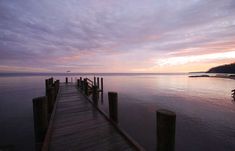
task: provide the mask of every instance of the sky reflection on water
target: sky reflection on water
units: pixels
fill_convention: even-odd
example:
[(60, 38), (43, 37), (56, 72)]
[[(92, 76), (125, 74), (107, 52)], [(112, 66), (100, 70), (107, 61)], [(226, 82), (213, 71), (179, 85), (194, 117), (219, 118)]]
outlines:
[[(107, 112), (107, 91), (116, 91), (119, 95), (119, 110), (120, 126), (124, 129), (138, 142), (148, 150), (155, 150), (156, 144), (156, 122), (156, 110), (162, 108), (171, 110), (177, 113), (176, 134), (176, 151), (205, 151), (209, 150), (226, 151), (235, 150), (235, 122), (234, 118), (235, 112), (235, 105), (232, 101), (231, 94), (231, 90), (235, 88), (235, 80), (218, 78), (188, 78), (187, 75), (159, 75), (113, 76), (104, 76), (104, 104), (99, 106)], [(2, 136), (0, 145), (14, 144), (16, 150), (34, 150), (34, 144), (32, 102), (33, 97), (44, 95), (44, 79), (49, 78), (46, 76), (21, 76), (15, 77), (0, 77), (0, 129)], [(64, 76), (58, 76), (54, 78), (64, 81)]]

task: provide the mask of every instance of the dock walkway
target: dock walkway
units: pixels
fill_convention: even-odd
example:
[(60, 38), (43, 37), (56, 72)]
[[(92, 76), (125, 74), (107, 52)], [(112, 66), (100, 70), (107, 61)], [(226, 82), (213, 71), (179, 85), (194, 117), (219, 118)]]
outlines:
[(60, 93), (58, 93), (57, 101), (50, 139), (48, 146), (50, 151), (83, 151), (87, 150), (92, 151), (92, 150), (99, 151), (103, 151), (110, 150), (115, 151), (136, 150), (134, 146), (126, 140), (110, 122), (88, 101), (82, 93), (78, 91), (74, 84), (61, 84), (60, 89)]

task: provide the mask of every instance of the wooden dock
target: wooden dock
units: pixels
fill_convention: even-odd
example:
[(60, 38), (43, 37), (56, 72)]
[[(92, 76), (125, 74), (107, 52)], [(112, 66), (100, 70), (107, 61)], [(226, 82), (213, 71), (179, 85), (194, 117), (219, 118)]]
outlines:
[(94, 150), (99, 151), (110, 150), (114, 151), (139, 150), (131, 143), (110, 123), (87, 99), (76, 87), (74, 84), (61, 84), (60, 89), (55, 106), (53, 118), (51, 120), (46, 136), (43, 146), (43, 150), (58, 151), (75, 151)]
[[(101, 78), (101, 84), (99, 88), (99, 78), (94, 77), (94, 81), (87, 78), (76, 79), (76, 83), (69, 83), (67, 76), (64, 84), (58, 80), (54, 81), (52, 76), (51, 78), (45, 80), (45, 96), (33, 98), (34, 127), (35, 133), (35, 145), (36, 151), (104, 151), (108, 150), (113, 151), (122, 151), (129, 150), (127, 151), (137, 150), (142, 151), (146, 150), (143, 148), (124, 131), (119, 126), (118, 121), (118, 96), (117, 92), (108, 92), (109, 116), (99, 108), (99, 93), (101, 93), (101, 103), (103, 99), (103, 78)], [(157, 131), (156, 142), (158, 151), (174, 151), (175, 141), (175, 132), (176, 114), (168, 110), (160, 109), (156, 111), (156, 127)], [(88, 99), (92, 97), (92, 99)]]

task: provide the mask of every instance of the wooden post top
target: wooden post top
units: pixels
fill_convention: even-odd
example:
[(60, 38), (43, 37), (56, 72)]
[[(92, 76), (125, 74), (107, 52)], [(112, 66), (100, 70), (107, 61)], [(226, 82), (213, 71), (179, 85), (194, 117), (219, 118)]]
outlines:
[(174, 116), (175, 118), (176, 114), (174, 112), (164, 109), (160, 109), (156, 111), (158, 114), (163, 114), (167, 116)]
[(109, 95), (117, 95), (117, 92), (116, 92), (110, 91), (112, 92), (108, 92)]
[(48, 99), (47, 98), (46, 96), (39, 96), (41, 97), (37, 97), (33, 98), (33, 101), (44, 100)]

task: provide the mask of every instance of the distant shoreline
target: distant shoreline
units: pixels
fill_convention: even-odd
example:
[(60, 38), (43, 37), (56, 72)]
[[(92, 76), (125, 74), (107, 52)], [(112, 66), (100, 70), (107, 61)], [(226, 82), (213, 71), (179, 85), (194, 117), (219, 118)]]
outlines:
[(222, 78), (231, 79), (235, 80), (235, 77), (223, 77), (215, 76), (211, 76), (211, 78)]
[(198, 78), (203, 77), (216, 78), (222, 78), (231, 79), (235, 80), (235, 75), (233, 74), (228, 75), (224, 74), (219, 74), (218, 76), (218, 74), (211, 76), (213, 75), (203, 74), (201, 75), (192, 75), (188, 77), (193, 78)]

